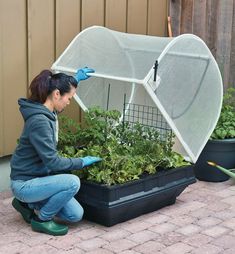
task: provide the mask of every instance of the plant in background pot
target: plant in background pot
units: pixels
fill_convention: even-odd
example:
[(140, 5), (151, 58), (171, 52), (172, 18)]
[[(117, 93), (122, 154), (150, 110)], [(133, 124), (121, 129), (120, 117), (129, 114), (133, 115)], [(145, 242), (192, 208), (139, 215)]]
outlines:
[(218, 169), (208, 164), (207, 161), (211, 161), (222, 166), (226, 168), (235, 168), (235, 89), (230, 87), (224, 95), (223, 99), (223, 103), (220, 116), (216, 126), (212, 134), (210, 139), (207, 143), (199, 157), (196, 163), (194, 168), (195, 176), (200, 180), (212, 182), (220, 182), (228, 180), (229, 176), (225, 174)]
[(172, 135), (168, 135), (164, 139), (160, 138), (159, 132), (155, 129), (151, 127), (144, 126), (138, 123), (134, 124), (126, 123), (116, 124), (120, 117), (120, 113), (114, 110), (106, 111), (99, 108), (94, 108), (85, 113), (85, 118), (84, 127), (82, 128), (72, 121), (62, 117), (60, 124), (60, 137), (58, 147), (62, 155), (68, 157), (81, 157), (89, 155), (96, 156), (103, 158), (102, 162), (85, 169), (72, 172), (79, 176), (82, 182), (80, 191), (76, 197), (84, 208), (86, 218), (102, 224), (108, 226), (127, 220), (148, 212), (153, 211), (166, 205), (173, 204), (180, 193), (190, 184), (195, 182), (192, 166), (185, 162), (181, 155), (173, 152), (172, 148), (173, 144), (172, 139)]

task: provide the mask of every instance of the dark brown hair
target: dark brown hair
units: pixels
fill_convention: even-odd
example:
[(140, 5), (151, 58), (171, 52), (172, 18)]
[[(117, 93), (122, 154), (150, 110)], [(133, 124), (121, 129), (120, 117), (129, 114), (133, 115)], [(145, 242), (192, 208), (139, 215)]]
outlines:
[(55, 90), (58, 89), (61, 95), (63, 95), (70, 92), (72, 86), (76, 88), (78, 83), (74, 77), (61, 73), (53, 74), (51, 71), (47, 70), (43, 70), (40, 74), (35, 77), (32, 81), (29, 88), (30, 90), (30, 95), (28, 99), (32, 100), (33, 101), (38, 102), (43, 104), (46, 100), (49, 95)]

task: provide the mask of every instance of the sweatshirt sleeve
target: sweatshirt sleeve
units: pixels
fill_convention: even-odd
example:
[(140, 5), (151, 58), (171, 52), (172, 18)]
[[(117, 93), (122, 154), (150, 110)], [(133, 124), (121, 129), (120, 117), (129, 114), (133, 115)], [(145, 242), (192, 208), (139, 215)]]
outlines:
[(68, 171), (76, 169), (81, 169), (83, 164), (81, 159), (79, 158), (65, 158), (58, 155), (58, 152), (56, 148), (56, 145), (54, 141), (53, 130), (48, 120), (42, 119), (35, 119), (30, 123), (29, 139), (31, 143), (37, 152), (39, 157), (47, 168), (52, 172), (67, 171)]

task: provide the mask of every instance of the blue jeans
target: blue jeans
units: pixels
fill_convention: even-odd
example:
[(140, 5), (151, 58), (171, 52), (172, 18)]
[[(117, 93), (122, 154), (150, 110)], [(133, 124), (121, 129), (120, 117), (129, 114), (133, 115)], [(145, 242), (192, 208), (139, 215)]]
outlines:
[(44, 221), (53, 219), (54, 215), (64, 220), (71, 222), (76, 222), (81, 220), (83, 215), (83, 209), (74, 197), (74, 196), (78, 191), (80, 187), (80, 180), (77, 176), (70, 174), (57, 174), (59, 175), (54, 175), (42, 177), (38, 177), (30, 180), (25, 181), (21, 180), (11, 180), (11, 188), (13, 193), (16, 198), (23, 202), (28, 203), (29, 207), (32, 209), (38, 210), (38, 217)]

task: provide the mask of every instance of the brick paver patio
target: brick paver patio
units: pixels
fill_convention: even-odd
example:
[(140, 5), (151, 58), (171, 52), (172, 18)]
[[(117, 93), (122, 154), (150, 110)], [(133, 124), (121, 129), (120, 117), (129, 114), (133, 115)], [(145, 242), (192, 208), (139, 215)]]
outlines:
[(106, 227), (93, 223), (84, 220), (78, 224), (69, 225), (69, 233), (65, 236), (56, 237), (38, 233), (32, 231), (29, 225), (25, 223), (17, 212), (12, 208), (11, 203), (12, 198), (10, 192), (0, 192), (0, 253), (13, 254), (48, 254), (52, 253), (60, 254), (64, 253), (71, 254), (81, 253), (100, 254), (122, 253), (123, 254), (183, 254), (187, 253), (194, 254), (235, 254), (235, 186), (234, 181), (230, 180), (222, 183), (209, 183), (200, 181), (188, 187), (178, 198), (175, 204), (126, 222), (110, 227)]

